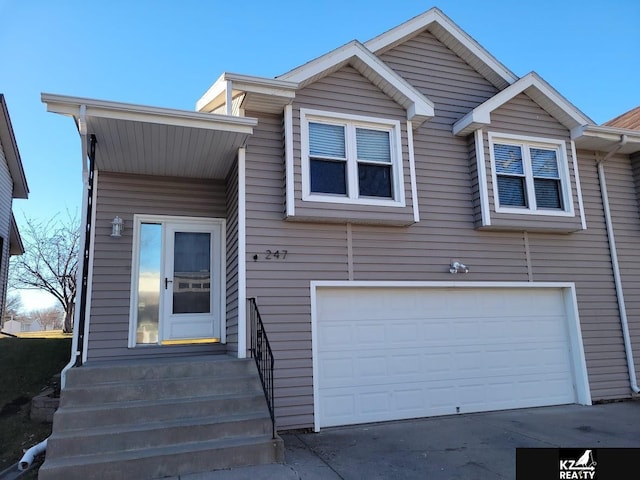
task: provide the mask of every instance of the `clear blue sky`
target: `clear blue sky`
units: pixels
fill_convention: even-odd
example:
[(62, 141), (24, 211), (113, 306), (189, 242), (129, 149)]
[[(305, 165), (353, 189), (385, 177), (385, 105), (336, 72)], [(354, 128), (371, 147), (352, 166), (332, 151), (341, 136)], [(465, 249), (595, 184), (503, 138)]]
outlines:
[(519, 77), (534, 69), (570, 101), (599, 124), (640, 104), (640, 0), (541, 0), (530, 2), (507, 1), (442, 0), (437, 3), (412, 0), (323, 0), (309, 1), (119, 0), (97, 1), (75, 0), (0, 0), (0, 91), (5, 95), (31, 191), (29, 200), (14, 202), (19, 226), (25, 215), (43, 219), (81, 204), (81, 162), (78, 135), (71, 119), (48, 113), (39, 98), (43, 92), (192, 110), (197, 100), (223, 71), (269, 77), (274, 77), (354, 39), (367, 40), (437, 5), (441, 10)]

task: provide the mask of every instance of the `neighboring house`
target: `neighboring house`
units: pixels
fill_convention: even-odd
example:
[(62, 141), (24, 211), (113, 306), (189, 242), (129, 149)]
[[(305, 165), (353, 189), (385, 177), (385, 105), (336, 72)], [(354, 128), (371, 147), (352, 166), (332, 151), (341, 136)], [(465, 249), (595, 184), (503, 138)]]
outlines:
[[(640, 361), (639, 169), (640, 133), (616, 126), (597, 126), (535, 72), (519, 78), (435, 8), (365, 43), (353, 41), (274, 79), (224, 73), (198, 102), (194, 112), (43, 94), (49, 111), (74, 117), (82, 138), (86, 177), (85, 206), (89, 222), (86, 302), (79, 304), (73, 362), (85, 365), (66, 372), (74, 392), (82, 369), (158, 364), (186, 356), (220, 352), (243, 359), (249, 355), (248, 298), (255, 299), (275, 356), (275, 415), (279, 430), (322, 427), (439, 415), (628, 398), (638, 393), (635, 365)], [(121, 236), (117, 236), (118, 218), (124, 221)]]
[(12, 203), (14, 198), (27, 199), (29, 191), (19, 152), (4, 95), (0, 93), (0, 312), (4, 312), (5, 300), (6, 300), (9, 259), (10, 255), (22, 255), (24, 249), (12, 210)]

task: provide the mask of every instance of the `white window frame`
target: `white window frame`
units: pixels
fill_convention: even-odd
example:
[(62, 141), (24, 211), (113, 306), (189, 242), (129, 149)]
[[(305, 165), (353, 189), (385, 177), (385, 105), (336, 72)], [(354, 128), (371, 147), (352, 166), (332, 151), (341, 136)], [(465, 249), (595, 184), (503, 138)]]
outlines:
[[(386, 119), (300, 108), (302, 186), (302, 200), (344, 204), (404, 207), (405, 203), (403, 163), (401, 143), (401, 127), (399, 121)], [(325, 123), (345, 126), (347, 157), (346, 161), (347, 189), (347, 195), (338, 195), (323, 193), (311, 193), (309, 141), (309, 122)], [(393, 198), (359, 197), (355, 131), (356, 127), (389, 132), (391, 160)]]
[[(508, 213), (543, 216), (575, 216), (572, 192), (570, 181), (566, 142), (562, 140), (509, 134), (493, 132), (488, 133), (494, 204), (495, 212), (500, 213)], [(518, 145), (523, 151), (523, 165), (526, 188), (527, 207), (505, 206), (500, 206), (499, 197), (496, 164), (494, 152), (494, 144)], [(558, 170), (561, 187), (561, 194), (563, 209), (552, 209), (542, 208), (538, 209), (536, 204), (534, 180), (530, 156), (528, 152), (530, 148), (541, 148), (555, 150), (558, 164)]]

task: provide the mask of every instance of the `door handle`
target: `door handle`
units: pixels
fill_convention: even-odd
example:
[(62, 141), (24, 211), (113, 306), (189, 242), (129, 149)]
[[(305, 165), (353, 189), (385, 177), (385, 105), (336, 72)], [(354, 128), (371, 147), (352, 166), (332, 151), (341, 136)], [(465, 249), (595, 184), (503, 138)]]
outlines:
[(169, 280), (166, 276), (165, 278), (165, 289), (168, 289), (168, 283), (173, 283), (173, 280)]

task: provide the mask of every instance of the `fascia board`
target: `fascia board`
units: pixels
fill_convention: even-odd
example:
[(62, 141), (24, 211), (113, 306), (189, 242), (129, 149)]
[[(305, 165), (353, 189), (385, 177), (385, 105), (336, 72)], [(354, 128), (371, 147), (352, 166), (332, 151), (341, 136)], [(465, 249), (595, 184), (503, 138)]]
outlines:
[(295, 98), (295, 92), (298, 87), (297, 83), (274, 79), (224, 72), (196, 103), (196, 110), (200, 111), (212, 109), (223, 103), (224, 95), (230, 81), (231, 81), (233, 92), (248, 92), (284, 98), (284, 104)]
[(564, 125), (570, 130), (575, 128), (592, 122), (589, 118), (578, 110), (546, 82), (538, 76), (535, 72), (531, 72), (480, 105), (456, 122), (453, 126), (452, 130), (455, 135), (467, 135), (472, 131), (484, 125), (490, 124), (490, 116), (491, 112), (502, 106), (513, 98), (529, 88), (534, 88), (563, 111), (574, 123), (571, 125)]
[(257, 119), (248, 117), (236, 117), (215, 114), (147, 106), (75, 97), (70, 97), (43, 93), (41, 97), (43, 102), (47, 104), (47, 111), (79, 118), (81, 105), (86, 106), (86, 117), (92, 117), (116, 119), (179, 126), (253, 134), (253, 127), (257, 125)]
[[(405, 106), (409, 120), (417, 117), (423, 120), (434, 116), (434, 103), (425, 97), (359, 42), (353, 41), (299, 68), (279, 77), (295, 83), (302, 87), (324, 73), (332, 71), (336, 66), (356, 58), (363, 63), (395, 90), (408, 100), (409, 104)], [(358, 67), (356, 61), (354, 67)]]
[(507, 83), (512, 84), (519, 78), (494, 57), (439, 9), (434, 7), (426, 12), (364, 43), (366, 48), (375, 53), (385, 49), (428, 28), (432, 23), (436, 23), (444, 29), (464, 47), (484, 63)]
[(13, 183), (12, 198), (17, 198), (24, 199), (28, 198), (29, 189), (14, 132), (5, 100), (4, 95), (0, 94), (0, 142), (4, 151), (10, 175)]

